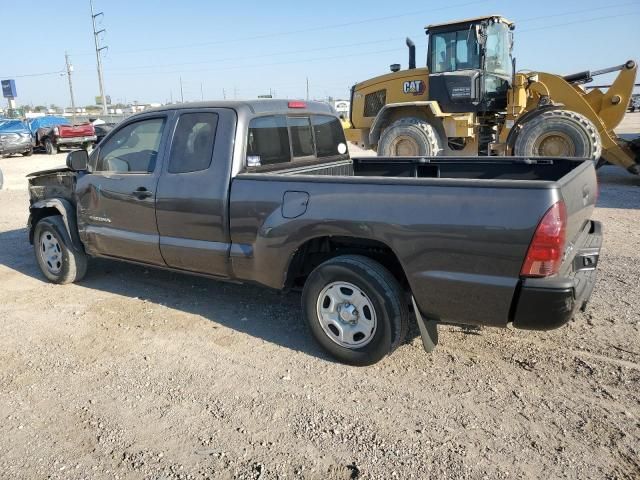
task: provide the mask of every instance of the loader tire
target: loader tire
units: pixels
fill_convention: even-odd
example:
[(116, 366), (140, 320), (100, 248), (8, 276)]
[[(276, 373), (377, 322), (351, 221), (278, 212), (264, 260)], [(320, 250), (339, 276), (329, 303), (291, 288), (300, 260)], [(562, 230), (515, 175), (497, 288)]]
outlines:
[(417, 118), (405, 118), (396, 121), (388, 126), (383, 132), (379, 141), (377, 151), (379, 156), (386, 156), (390, 157), (401, 156), (437, 156), (443, 154), (442, 141), (434, 126), (424, 120)]
[(602, 144), (600, 136), (594, 124), (586, 117), (576, 112), (565, 110), (548, 110), (536, 116), (523, 124), (517, 135), (514, 146), (514, 155), (526, 157), (573, 157), (590, 159), (596, 163), (600, 160), (602, 152)]

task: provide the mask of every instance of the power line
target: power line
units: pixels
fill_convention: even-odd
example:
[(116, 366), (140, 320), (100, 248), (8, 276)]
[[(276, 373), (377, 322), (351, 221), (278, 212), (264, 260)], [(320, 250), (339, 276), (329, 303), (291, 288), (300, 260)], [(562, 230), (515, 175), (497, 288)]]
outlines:
[(3, 75), (3, 77), (12, 78), (38, 77), (40, 76), (59, 75), (64, 74), (66, 70), (57, 70), (57, 71), (38, 73), (23, 74), (17, 75)]
[(577, 11), (570, 11), (563, 13), (559, 13), (551, 14), (540, 16), (521, 19), (515, 22), (519, 24), (539, 20), (557, 17), (563, 16), (574, 15), (583, 13), (587, 13), (595, 11), (604, 10), (609, 10), (612, 8), (619, 7), (628, 6), (632, 5), (637, 6), (639, 2), (635, 1), (633, 2), (629, 2), (617, 4), (612, 4), (605, 6), (579, 10)]
[[(369, 52), (361, 52), (342, 55), (310, 58), (306, 58), (303, 60), (296, 60), (290, 61), (269, 63), (231, 66), (223, 69), (217, 68), (212, 68), (188, 70), (154, 71), (140, 72), (136, 75), (153, 75), (179, 73), (194, 73), (211, 71), (222, 72), (226, 70), (239, 69), (243, 69), (259, 67), (273, 66), (295, 64), (306, 63), (321, 60), (329, 60), (352, 57), (355, 56), (361, 56), (384, 53), (396, 52), (402, 49), (401, 47), (391, 49), (371, 51)], [(112, 75), (132, 75), (128, 72), (118, 72), (116, 73), (112, 73)]]
[[(348, 44), (344, 44), (307, 49), (297, 50), (292, 50), (281, 52), (271, 52), (267, 55), (263, 54), (259, 55), (245, 56), (240, 57), (244, 60), (250, 59), (278, 56), (294, 54), (328, 50), (339, 48), (344, 48), (383, 43), (404, 39), (404, 37), (398, 37), (394, 38)], [(124, 70), (128, 71), (136, 69), (160, 68), (167, 67), (173, 67), (193, 65), (202, 65), (213, 64), (228, 61), (239, 60), (238, 56), (224, 58), (205, 61), (152, 65), (140, 65), (129, 67), (110, 68), (109, 71), (120, 71)]]
[(327, 24), (313, 27), (307, 27), (302, 29), (269, 33), (245, 37), (238, 37), (233, 39), (219, 40), (206, 42), (141, 49), (120, 51), (114, 52), (117, 54), (139, 53), (153, 51), (169, 50), (190, 48), (202, 46), (207, 46), (240, 42), (241, 41), (259, 40), (269, 38), (278, 37), (324, 30), (333, 29), (356, 25), (411, 16), (428, 12), (435, 12), (452, 9), (471, 6), (477, 4), (485, 4), (487, 1), (479, 0), (468, 2), (436, 8), (424, 9), (416, 11), (400, 14), (377, 17), (336, 24)]
[(543, 30), (551, 28), (563, 27), (568, 25), (572, 25), (592, 22), (596, 21), (600, 21), (606, 19), (624, 17), (632, 16), (636, 15), (640, 15), (640, 12), (631, 12), (627, 13), (614, 15), (595, 17), (597, 18), (586, 19), (569, 22), (564, 22), (561, 24), (548, 25), (521, 30), (518, 33), (522, 33), (534, 31)]

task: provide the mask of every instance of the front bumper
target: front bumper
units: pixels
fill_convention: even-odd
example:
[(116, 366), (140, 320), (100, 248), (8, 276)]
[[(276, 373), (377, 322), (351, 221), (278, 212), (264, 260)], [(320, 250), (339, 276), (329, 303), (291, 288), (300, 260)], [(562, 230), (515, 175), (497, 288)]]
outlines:
[(84, 137), (77, 137), (65, 138), (59, 137), (55, 140), (57, 145), (80, 145), (86, 143), (92, 143), (96, 141), (97, 136), (86, 136)]
[(593, 221), (587, 240), (577, 253), (573, 261), (573, 274), (567, 277), (551, 278), (527, 278), (522, 281), (515, 306), (515, 312), (513, 316), (513, 326), (520, 329), (539, 330), (548, 330), (560, 327), (568, 322), (574, 315), (577, 309), (584, 310), (594, 288), (596, 277), (596, 271), (602, 240), (602, 227), (600, 222)]

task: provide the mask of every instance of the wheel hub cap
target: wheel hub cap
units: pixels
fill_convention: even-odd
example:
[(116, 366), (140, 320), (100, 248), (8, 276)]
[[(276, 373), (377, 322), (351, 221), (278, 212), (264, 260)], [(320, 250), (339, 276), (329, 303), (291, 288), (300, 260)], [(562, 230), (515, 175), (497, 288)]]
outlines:
[(538, 153), (539, 156), (547, 157), (562, 156), (566, 156), (570, 157), (575, 156), (575, 146), (569, 137), (563, 133), (559, 132), (553, 132), (541, 137), (538, 141), (535, 149)]
[(391, 151), (394, 156), (419, 156), (419, 149), (418, 145), (415, 140), (410, 137), (406, 136), (399, 136), (395, 139), (394, 139), (391, 145)]
[(353, 304), (347, 303), (343, 303), (338, 306), (339, 316), (342, 321), (346, 323), (356, 324), (358, 319), (358, 313), (357, 309)]
[(59, 274), (62, 268), (62, 254), (60, 246), (55, 236), (50, 232), (44, 232), (41, 237), (40, 242), (40, 255), (45, 266), (53, 274)]
[(364, 346), (370, 342), (375, 334), (377, 323), (376, 313), (372, 302), (368, 296), (356, 286), (348, 282), (332, 282), (321, 291), (317, 301), (317, 315), (321, 326), (326, 335), (333, 341), (341, 346), (352, 349)]

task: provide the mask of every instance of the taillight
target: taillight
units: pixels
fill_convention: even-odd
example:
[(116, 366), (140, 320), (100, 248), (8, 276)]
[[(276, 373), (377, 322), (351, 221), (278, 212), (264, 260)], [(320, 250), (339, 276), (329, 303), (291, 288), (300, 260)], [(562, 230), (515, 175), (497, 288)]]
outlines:
[(306, 108), (306, 103), (302, 101), (289, 101), (288, 104), (288, 108)]
[(531, 277), (544, 277), (557, 274), (561, 265), (566, 239), (566, 227), (567, 219), (566, 208), (564, 202), (560, 201), (552, 206), (545, 214), (537, 227), (527, 253), (524, 263), (520, 272), (522, 276)]

